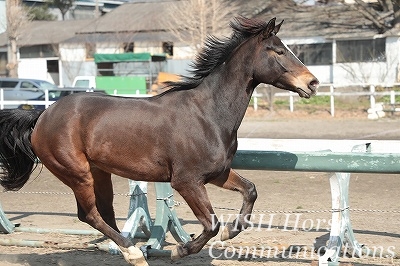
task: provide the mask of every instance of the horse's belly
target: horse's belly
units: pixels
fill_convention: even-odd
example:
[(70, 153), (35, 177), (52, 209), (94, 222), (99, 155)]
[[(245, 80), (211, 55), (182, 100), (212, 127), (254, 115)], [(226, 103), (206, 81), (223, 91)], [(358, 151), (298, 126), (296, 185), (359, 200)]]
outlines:
[(171, 174), (166, 164), (154, 162), (142, 158), (138, 160), (133, 159), (119, 160), (109, 160), (105, 161), (93, 162), (94, 166), (95, 165), (104, 171), (123, 177), (130, 179), (139, 181), (158, 182), (170, 182), (171, 178)]

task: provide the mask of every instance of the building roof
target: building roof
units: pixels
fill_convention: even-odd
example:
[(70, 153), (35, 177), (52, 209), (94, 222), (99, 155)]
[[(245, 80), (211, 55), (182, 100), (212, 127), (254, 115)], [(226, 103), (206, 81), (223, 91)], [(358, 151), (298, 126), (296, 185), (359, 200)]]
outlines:
[[(66, 21), (33, 21), (26, 26), (23, 30), (19, 38), (19, 44), (22, 46), (27, 46), (47, 44), (56, 44), (61, 42), (66, 39), (73, 37), (78, 30), (83, 27), (89, 24), (93, 20), (68, 20)], [(7, 34), (3, 32), (0, 36), (0, 46), (7, 46)]]
[(165, 0), (164, 1), (154, 2), (138, 2), (126, 3), (101, 17), (85, 27), (77, 31), (77, 33), (102, 33), (119, 32), (160, 31), (165, 31), (166, 27), (166, 23), (163, 19), (163, 11), (166, 10), (171, 3), (177, 1), (171, 0), (169, 1)]
[(128, 33), (130, 32), (120, 33), (81, 33), (77, 34), (70, 38), (61, 42), (63, 43), (109, 43), (117, 41), (122, 43), (141, 42), (159, 42), (174, 41), (176, 37), (170, 32), (164, 32), (134, 32)]
[[(145, 2), (141, 1), (129, 2), (122, 5), (97, 19), (57, 21), (33, 21), (24, 31), (20, 38), (21, 46), (60, 43), (99, 42), (106, 42), (118, 38), (121, 42), (168, 41), (174, 41), (173, 35), (166, 31), (167, 27), (163, 13), (174, 0), (157, 0)], [(347, 5), (315, 6), (307, 6), (297, 5), (291, 0), (272, 1), (258, 0), (251, 1), (243, 0), (235, 0), (237, 4), (241, 6), (241, 14), (250, 17), (254, 17), (266, 20), (276, 17), (278, 22), (285, 21), (278, 35), (283, 38), (320, 37), (327, 39), (338, 39), (369, 38), (377, 35), (377, 31), (369, 20), (365, 19), (362, 14)], [(0, 35), (0, 48), (7, 45), (6, 32)], [(387, 34), (400, 36), (398, 28), (387, 32)]]

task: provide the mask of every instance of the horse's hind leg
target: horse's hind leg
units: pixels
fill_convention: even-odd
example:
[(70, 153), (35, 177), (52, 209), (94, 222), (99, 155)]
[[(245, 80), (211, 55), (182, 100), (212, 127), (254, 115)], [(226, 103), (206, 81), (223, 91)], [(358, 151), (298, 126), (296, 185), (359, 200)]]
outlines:
[(134, 265), (143, 266), (148, 265), (140, 249), (136, 248), (130, 240), (126, 238), (119, 234), (119, 232), (114, 229), (105, 222), (101, 216), (96, 206), (95, 186), (92, 178), (86, 180), (86, 182), (81, 182), (75, 186), (71, 186), (82, 212), (86, 214), (85, 221), (90, 225), (98, 230), (111, 239), (119, 246), (122, 253), (126, 261)]
[[(91, 167), (91, 171), (94, 181), (94, 189), (96, 202), (96, 206), (101, 216), (106, 223), (118, 232), (120, 232), (116, 224), (115, 215), (113, 205), (113, 188), (111, 178), (111, 174), (103, 171), (96, 167)], [(78, 218), (82, 221), (87, 223), (86, 214), (77, 200), (78, 212)]]
[[(97, 181), (98, 183), (108, 179), (106, 178), (101, 178), (97, 175), (95, 180), (88, 163), (84, 156), (74, 155), (72, 163), (63, 162), (70, 167), (65, 167), (51, 160), (45, 163), (49, 170), (55, 174), (59, 179), (70, 187), (73, 191), (78, 204), (78, 210), (79, 214), (84, 221), (114, 241), (119, 247), (126, 261), (133, 265), (139, 265), (141, 266), (148, 265), (141, 251), (128, 239), (119, 234), (119, 232), (106, 223), (102, 217), (97, 207), (96, 196), (100, 191), (104, 190), (104, 187), (99, 190), (100, 183), (96, 184)], [(99, 202), (103, 202), (106, 198), (101, 197)]]
[(223, 241), (231, 239), (237, 235), (242, 231), (248, 227), (248, 222), (250, 218), (255, 201), (257, 197), (257, 192), (254, 184), (241, 176), (233, 170), (231, 168), (228, 175), (222, 175), (216, 179), (210, 181), (210, 183), (229, 190), (235, 191), (239, 191), (243, 196), (243, 204), (238, 217), (230, 224), (226, 225), (221, 235), (221, 240)]
[(111, 174), (103, 171), (96, 167), (92, 167), (91, 170), (94, 180), (94, 185), (96, 201), (96, 206), (100, 213), (104, 221), (115, 230), (118, 232), (120, 232), (116, 224), (115, 215), (113, 204), (113, 200), (114, 196), (113, 191), (113, 187), (111, 178)]

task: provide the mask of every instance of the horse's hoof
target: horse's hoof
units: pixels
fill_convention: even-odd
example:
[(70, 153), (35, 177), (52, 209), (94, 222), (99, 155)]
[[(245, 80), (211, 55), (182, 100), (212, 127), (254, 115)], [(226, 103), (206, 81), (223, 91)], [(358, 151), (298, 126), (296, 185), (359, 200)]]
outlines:
[(134, 246), (131, 246), (127, 248), (120, 248), (121, 252), (124, 257), (124, 258), (129, 264), (137, 266), (148, 266), (148, 264), (144, 256), (142, 251), (138, 248)]
[(172, 250), (171, 255), (171, 260), (175, 261), (185, 256), (186, 256), (184, 250), (183, 246), (179, 244), (177, 244), (175, 249)]
[(179, 251), (178, 253), (177, 248), (176, 248), (172, 250), (171, 255), (171, 260), (175, 261), (181, 258), (179, 256)]
[(225, 241), (230, 239), (230, 236), (228, 227), (227, 226), (225, 227), (224, 228), (221, 234), (221, 241)]

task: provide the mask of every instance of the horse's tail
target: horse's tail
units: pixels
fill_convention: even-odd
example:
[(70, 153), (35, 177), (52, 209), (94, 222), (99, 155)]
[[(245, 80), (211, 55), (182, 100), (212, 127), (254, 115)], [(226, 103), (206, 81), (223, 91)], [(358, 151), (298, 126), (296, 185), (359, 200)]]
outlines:
[(30, 139), (32, 131), (42, 111), (32, 110), (9, 109), (0, 111), (0, 184), (7, 190), (18, 190), (27, 182), (31, 174), (36, 167), (38, 161), (31, 145)]

